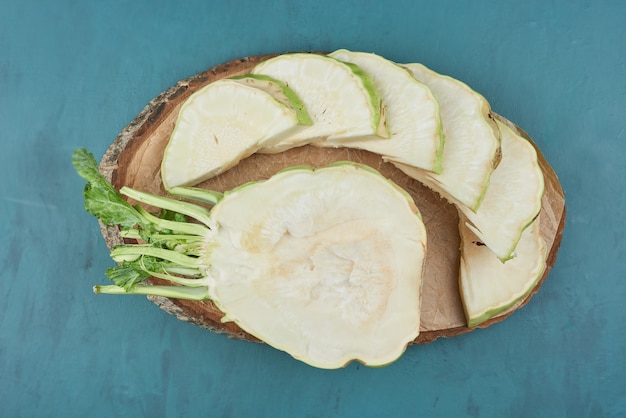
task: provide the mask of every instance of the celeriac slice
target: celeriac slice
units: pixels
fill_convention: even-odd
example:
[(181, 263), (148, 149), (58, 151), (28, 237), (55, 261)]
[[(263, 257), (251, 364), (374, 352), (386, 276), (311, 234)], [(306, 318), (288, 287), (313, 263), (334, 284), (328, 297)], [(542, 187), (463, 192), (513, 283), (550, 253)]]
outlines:
[(358, 65), (371, 76), (387, 110), (387, 122), (392, 136), (389, 141), (372, 140), (372, 138), (362, 138), (338, 145), (332, 137), (315, 145), (326, 146), (343, 146), (362, 149), (379, 154), (387, 161), (399, 162), (434, 172), (440, 172), (442, 155), (444, 147), (444, 138), (442, 131), (439, 105), (433, 93), (426, 85), (417, 80), (406, 70), (393, 62), (373, 53), (354, 52), (343, 49), (328, 54), (336, 59)]
[(300, 125), (309, 126), (313, 123), (303, 103), (293, 90), (284, 83), (269, 76), (258, 74), (247, 74), (240, 76), (236, 76), (229, 78), (248, 86), (263, 90), (285, 106), (292, 108), (296, 113)]
[(423, 65), (415, 63), (404, 65), (414, 77), (430, 88), (439, 104), (446, 144), (443, 153), (443, 170), (440, 174), (424, 171), (409, 165), (396, 165), (411, 177), (422, 181), (426, 177), (440, 188), (473, 211), (478, 209), (489, 184), (489, 178), (500, 157), (500, 133), (496, 123), (490, 113), (490, 106), (485, 98), (461, 82), (453, 78), (436, 73)]
[(467, 225), (490, 250), (494, 252), (499, 259), (504, 262), (516, 256), (516, 246), (524, 230), (537, 216), (541, 208), (541, 201), (544, 190), (544, 177), (537, 158), (537, 153), (533, 145), (526, 139), (519, 135), (504, 123), (497, 121), (501, 134), (501, 146), (502, 158), (498, 166), (491, 175), (490, 184), (485, 194), (480, 208), (475, 213), (461, 205), (459, 206), (469, 221)]
[[(297, 103), (289, 103), (293, 95), (281, 93), (279, 101), (268, 92), (268, 88), (262, 89), (241, 80), (223, 79), (209, 84), (191, 95), (182, 106), (164, 153), (161, 169), (162, 182), (166, 189), (197, 184), (228, 169), (256, 151), (262, 145), (280, 139), (289, 132), (296, 131), (302, 123), (302, 110)], [(278, 84), (274, 83), (274, 91), (284, 91)], [(272, 80), (266, 79), (264, 84), (272, 84)]]
[(536, 150), (530, 142), (516, 133), (508, 126), (496, 119), (501, 135), (501, 159), (490, 178), (490, 182), (479, 209), (475, 212), (452, 196), (437, 183), (427, 176), (422, 176), (419, 180), (457, 206), (458, 210), (467, 218), (466, 224), (493, 253), (503, 262), (515, 257), (515, 248), (524, 229), (533, 221), (540, 211), (544, 187), (544, 177), (538, 162)]
[(344, 63), (324, 55), (308, 53), (293, 53), (280, 55), (260, 63), (253, 69), (252, 73), (268, 75), (283, 82), (293, 89), (304, 104), (313, 122), (312, 126), (285, 138), (279, 143), (262, 148), (259, 152), (274, 153), (309, 143), (318, 138), (331, 138), (337, 141), (360, 136), (374, 135), (378, 138), (389, 138), (383, 104), (371, 78), (357, 66)]
[(504, 312), (523, 299), (532, 291), (541, 278), (546, 266), (547, 247), (540, 233), (539, 219), (536, 219), (522, 234), (516, 249), (517, 256), (504, 264), (487, 248), (481, 243), (479, 238), (462, 221), (460, 226), (461, 236), (461, 256), (459, 285), (464, 308), (469, 327), (474, 327)]
[(211, 298), (227, 316), (245, 330), (302, 361), (320, 368), (338, 368), (356, 359), (370, 366), (386, 365), (399, 357), (407, 345), (419, 335), (422, 271), (426, 242), (426, 232), (417, 208), (408, 194), (371, 169), (349, 163), (317, 169), (296, 168), (279, 173), (265, 182), (246, 186), (229, 193), (212, 211), (212, 218), (218, 222), (218, 243), (211, 251), (208, 281)]
[[(72, 161), (77, 171), (89, 183), (85, 188), (85, 208), (107, 225), (125, 225), (121, 236), (143, 242), (118, 245), (111, 250), (111, 257), (120, 264), (107, 270), (106, 275), (116, 284), (94, 287), (95, 293), (151, 295), (194, 300), (211, 300), (224, 315), (222, 321), (233, 321), (250, 334), (308, 364), (322, 368), (339, 368), (354, 360), (370, 366), (382, 366), (396, 360), (420, 333), (422, 274), (426, 248), (426, 230), (418, 208), (408, 193), (370, 167), (350, 162), (341, 162), (318, 168), (299, 166), (286, 169), (265, 180), (246, 183), (221, 195), (210, 209), (191, 203), (123, 187), (120, 193), (140, 203), (168, 211), (169, 219), (151, 214), (141, 207), (130, 205), (100, 173), (95, 158), (84, 149), (74, 151)], [(175, 285), (144, 284), (151, 276)], [(190, 198), (205, 202), (200, 188)], [(209, 200), (214, 201), (215, 193), (209, 191)], [(197, 222), (188, 222), (183, 215)]]

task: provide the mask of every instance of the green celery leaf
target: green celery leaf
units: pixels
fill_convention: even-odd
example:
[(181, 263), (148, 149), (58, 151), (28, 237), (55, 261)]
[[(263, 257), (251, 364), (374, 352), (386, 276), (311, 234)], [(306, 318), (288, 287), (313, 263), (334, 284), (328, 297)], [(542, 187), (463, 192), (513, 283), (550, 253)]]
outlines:
[(107, 269), (105, 273), (107, 277), (117, 285), (117, 286), (122, 287), (126, 290), (132, 289), (135, 285), (142, 282), (151, 276), (154, 272), (159, 273), (164, 271), (163, 266), (163, 262), (153, 257), (143, 256), (137, 260), (132, 262), (128, 261), (124, 262), (118, 266)]
[(124, 263), (118, 266), (107, 269), (105, 273), (108, 278), (118, 286), (123, 288), (127, 291), (132, 288), (137, 284), (147, 279), (150, 275), (146, 272), (137, 268), (130, 263)]
[(78, 174), (88, 182), (84, 189), (85, 205), (85, 209), (90, 213), (98, 218), (106, 225), (111, 225), (118, 224), (124, 226), (131, 226), (145, 222), (142, 217), (119, 193), (105, 177), (99, 172), (98, 165), (93, 155), (82, 148), (74, 151), (72, 158), (72, 162)]

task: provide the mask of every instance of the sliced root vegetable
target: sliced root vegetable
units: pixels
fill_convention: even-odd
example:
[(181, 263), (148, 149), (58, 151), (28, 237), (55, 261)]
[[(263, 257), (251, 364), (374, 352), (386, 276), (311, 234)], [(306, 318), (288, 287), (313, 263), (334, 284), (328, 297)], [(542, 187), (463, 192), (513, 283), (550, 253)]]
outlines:
[(503, 262), (515, 257), (515, 249), (523, 231), (537, 216), (541, 208), (541, 200), (544, 189), (544, 177), (538, 162), (536, 150), (530, 142), (517, 134), (510, 128), (501, 122), (497, 121), (501, 136), (501, 161), (491, 175), (489, 186), (485, 193), (479, 209), (476, 213), (463, 204), (429, 177), (405, 167), (401, 167), (404, 172), (412, 176), (440, 194), (450, 202), (456, 205), (458, 209), (467, 219), (466, 224), (493, 253)]
[(469, 327), (474, 327), (506, 311), (526, 298), (535, 287), (541, 278), (546, 266), (547, 248), (545, 243), (540, 234), (539, 219), (537, 219), (529, 227), (525, 229), (517, 246), (517, 257), (503, 264), (489, 249), (485, 247), (477, 236), (462, 222), (460, 226), (461, 236), (461, 259), (459, 284), (461, 296)]
[(261, 152), (272, 153), (307, 144), (316, 139), (329, 137), (337, 141), (362, 136), (374, 135), (378, 138), (389, 138), (383, 103), (370, 76), (357, 66), (345, 63), (323, 55), (307, 53), (283, 54), (258, 64), (252, 72), (256, 74), (268, 75), (283, 82), (293, 89), (304, 104), (313, 122), (311, 127), (281, 140), (281, 142), (262, 148)]
[[(265, 342), (315, 367), (337, 368), (355, 360), (371, 366), (386, 365), (400, 356), (408, 344), (430, 342), (491, 324), (524, 304), (555, 259), (565, 219), (562, 189), (548, 164), (538, 155), (546, 177), (546, 194), (540, 216), (544, 180), (533, 145), (502, 124), (492, 126), (487, 102), (464, 86), (413, 63), (406, 70), (377, 56), (340, 50), (331, 57), (314, 54), (290, 54), (268, 60), (266, 56), (237, 60), (196, 75), (159, 96), (120, 135), (102, 160), (103, 177), (93, 156), (80, 149), (73, 156), (74, 166), (89, 184), (84, 188), (85, 208), (99, 219), (116, 266), (105, 272), (114, 285), (94, 287), (96, 293), (150, 295), (152, 301), (179, 318), (234, 337)], [(408, 76), (407, 91), (424, 82), (435, 96), (446, 135), (440, 174), (437, 165), (415, 161), (433, 161), (431, 150), (415, 158), (415, 149), (397, 152), (383, 149), (405, 132), (396, 128), (409, 119), (401, 109), (407, 100), (395, 85)], [(218, 174), (254, 152), (277, 152), (321, 140), (345, 148), (337, 152), (307, 146), (279, 156), (253, 155), (232, 171), (194, 187), (186, 187)], [(485, 175), (498, 162), (486, 141), (476, 150), (471, 139), (491, 130), (502, 131), (502, 161), (492, 173), (485, 193)], [(322, 166), (341, 158), (371, 164), (410, 191), (411, 196), (364, 165), (346, 163), (315, 169), (304, 165), (273, 174), (292, 163)], [(458, 219), (454, 209), (372, 153), (404, 168), (411, 164), (420, 175), (410, 175), (446, 197), (460, 211)], [(420, 204), (434, 238), (425, 261), (426, 231), (411, 194)], [(382, 147), (365, 151), (344, 149), (368, 139)], [(184, 104), (188, 93), (200, 90), (209, 81), (208, 97), (193, 96)], [(175, 124), (176, 145), (165, 149)], [(154, 173), (161, 164), (166, 191)], [(423, 126), (406, 128), (416, 134)], [(158, 216), (145, 210), (162, 209)], [(388, 110), (381, 96), (392, 103)], [(182, 200), (163, 197), (165, 192)], [(275, 65), (270, 75), (262, 71)], [(233, 77), (253, 70), (258, 73)], [(300, 95), (295, 86), (304, 86)]]
[[(421, 274), (425, 244), (425, 231), (408, 196), (378, 175), (351, 165), (340, 165), (315, 171), (296, 169), (277, 176), (267, 183), (241, 190), (213, 210), (214, 218), (219, 219), (221, 240), (234, 244), (217, 246), (211, 253), (212, 264), (209, 285), (212, 297), (231, 320), (275, 347), (284, 349), (298, 359), (322, 368), (341, 367), (355, 358), (368, 365), (385, 365), (399, 357), (407, 344), (418, 335)], [(250, 213), (260, 200), (264, 205)]]
[(220, 173), (235, 165), (242, 159), (254, 153), (259, 147), (277, 140), (294, 131), (307, 122), (306, 113), (296, 95), (281, 83), (274, 82), (268, 78), (263, 80), (243, 79), (223, 79), (210, 84), (190, 96), (181, 108), (173, 131), (164, 153), (161, 169), (161, 175), (164, 187), (168, 190), (172, 187), (194, 185)]
[(231, 77), (230, 79), (251, 87), (257, 88), (263, 90), (284, 105), (294, 110), (297, 116), (299, 124), (305, 126), (311, 126), (313, 122), (307, 111), (305, 106), (295, 92), (284, 83), (269, 76), (258, 74), (246, 74), (246, 75)]
[(426, 178), (474, 212), (478, 209), (488, 187), (490, 176), (500, 159), (500, 133), (497, 125), (491, 114), (490, 106), (485, 98), (458, 80), (437, 73), (420, 64), (404, 64), (414, 77), (430, 88), (439, 104), (446, 144), (443, 153), (443, 170), (439, 174), (425, 171), (408, 165), (398, 165), (407, 175), (418, 180)]
[(502, 158), (499, 165), (494, 171), (491, 177), (489, 187), (476, 214), (462, 205), (458, 205), (468, 219), (467, 225), (492, 252), (503, 262), (515, 257), (517, 244), (523, 232), (537, 216), (541, 208), (541, 201), (544, 190), (544, 177), (538, 161), (536, 150), (530, 142), (516, 133), (504, 123), (497, 121), (501, 134), (501, 144)]
[[(120, 192), (137, 201), (192, 217), (201, 223), (191, 223), (159, 218), (127, 204), (97, 172), (96, 161), (83, 150), (77, 150), (73, 159), (76, 169), (89, 183), (86, 204), (96, 200), (107, 204), (86, 206), (91, 213), (108, 222), (136, 226), (122, 231), (126, 238), (140, 237), (148, 243), (115, 247), (110, 255), (121, 264), (106, 273), (117, 285), (96, 287), (98, 293), (143, 294), (200, 300), (210, 299), (225, 315), (222, 321), (233, 321), (250, 334), (306, 363), (322, 368), (339, 368), (354, 360), (373, 366), (385, 365), (397, 359), (419, 334), (422, 272), (426, 246), (426, 231), (418, 209), (408, 194), (371, 168), (351, 163), (339, 163), (317, 169), (298, 167), (282, 171), (265, 181), (249, 183), (225, 193), (210, 210), (188, 203), (123, 188)], [(171, 281), (175, 286), (153, 286), (140, 283), (150, 276)]]
[(389, 141), (378, 141), (367, 138), (351, 141), (344, 144), (336, 143), (333, 138), (320, 142), (320, 146), (343, 146), (362, 149), (382, 155), (385, 160), (402, 163), (434, 172), (440, 172), (444, 146), (439, 105), (432, 91), (424, 84), (410, 74), (407, 70), (376, 54), (343, 50), (338, 50), (329, 55), (341, 61), (356, 64), (370, 75), (386, 107), (387, 122), (392, 136)]

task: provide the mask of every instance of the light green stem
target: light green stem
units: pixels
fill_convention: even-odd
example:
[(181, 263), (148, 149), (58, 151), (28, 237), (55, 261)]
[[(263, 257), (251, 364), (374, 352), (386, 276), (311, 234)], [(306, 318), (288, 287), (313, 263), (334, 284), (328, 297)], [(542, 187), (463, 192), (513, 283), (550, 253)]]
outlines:
[(197, 268), (188, 268), (176, 266), (164, 266), (163, 268), (166, 273), (171, 274), (182, 275), (192, 277), (201, 277), (202, 275), (201, 271)]
[(180, 299), (195, 300), (205, 300), (210, 299), (208, 293), (208, 288), (204, 287), (163, 286), (135, 286), (127, 291), (121, 287), (113, 285), (108, 285), (106, 286), (93, 286), (94, 293), (99, 294), (113, 294), (117, 295), (128, 294), (134, 294), (158, 296)]
[(158, 278), (172, 282), (183, 286), (192, 287), (206, 287), (206, 286), (201, 279), (197, 279), (183, 278), (176, 276), (155, 272), (149, 272), (153, 277)]
[(172, 187), (174, 188), (168, 189), (168, 193), (175, 196), (186, 198), (200, 202), (209, 204), (214, 205), (218, 203), (223, 197), (223, 193), (218, 192), (194, 187)]
[(120, 193), (140, 202), (150, 205), (180, 213), (191, 217), (201, 222), (210, 228), (212, 223), (210, 213), (207, 209), (194, 204), (169, 198), (159, 196), (139, 191), (126, 187), (122, 187)]
[(153, 215), (140, 206), (135, 207), (139, 213), (147, 220), (162, 229), (166, 229), (184, 234), (202, 236), (202, 237), (206, 236), (209, 230), (205, 226), (193, 223), (180, 222), (162, 219)]
[(111, 252), (111, 257), (117, 262), (130, 261), (134, 261), (143, 256), (149, 256), (158, 258), (169, 261), (183, 267), (194, 268), (198, 268), (201, 264), (198, 258), (188, 256), (172, 250), (147, 246), (137, 245), (129, 245), (127, 246), (121, 246), (114, 248)]

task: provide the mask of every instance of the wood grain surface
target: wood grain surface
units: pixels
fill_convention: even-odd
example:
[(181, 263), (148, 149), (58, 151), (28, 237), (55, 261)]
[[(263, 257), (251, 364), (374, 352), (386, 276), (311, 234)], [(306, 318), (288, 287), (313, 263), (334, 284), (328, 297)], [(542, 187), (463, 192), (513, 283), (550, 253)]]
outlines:
[[(266, 179), (285, 167), (301, 164), (320, 166), (337, 161), (350, 160), (371, 166), (403, 188), (413, 197), (422, 214), (428, 234), (428, 249), (425, 262), (422, 298), (421, 331), (414, 343), (428, 343), (440, 337), (450, 337), (472, 331), (467, 327), (458, 288), (459, 254), (458, 214), (455, 207), (416, 180), (410, 178), (377, 155), (364, 151), (345, 148), (334, 149), (303, 146), (278, 154), (253, 154), (226, 172), (198, 185), (209, 190), (225, 191), (249, 181)], [(160, 167), (164, 150), (174, 126), (181, 105), (191, 94), (212, 81), (225, 77), (244, 74), (259, 62), (274, 55), (263, 55), (234, 60), (210, 69), (178, 83), (151, 101), (136, 119), (124, 129), (107, 151), (101, 162), (101, 171), (118, 188), (125, 186), (162, 195), (166, 194), (161, 184)], [(539, 289), (555, 262), (565, 223), (565, 200), (558, 178), (538, 149), (539, 161), (545, 177), (545, 189), (540, 216), (542, 236), (550, 249), (546, 269), (542, 279), (528, 297), (505, 312), (478, 326), (484, 328), (502, 320), (527, 303)], [(156, 297), (150, 297), (159, 307), (181, 319), (211, 330), (225, 333), (232, 337), (254, 341), (258, 340), (242, 330), (233, 322), (221, 323), (222, 314), (211, 301), (194, 301)], [(109, 247), (121, 243), (116, 228), (103, 228), (103, 234)], [(493, 115), (530, 140), (527, 134), (511, 122), (495, 114)], [(165, 284), (162, 280), (151, 278), (153, 284)]]

